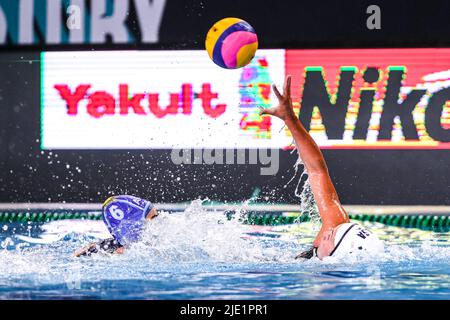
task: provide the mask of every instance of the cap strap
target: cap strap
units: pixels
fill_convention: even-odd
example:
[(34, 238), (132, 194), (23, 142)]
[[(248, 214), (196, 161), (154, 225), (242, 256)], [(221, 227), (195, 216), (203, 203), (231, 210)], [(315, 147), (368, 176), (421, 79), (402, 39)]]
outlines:
[(355, 223), (351, 225), (345, 232), (342, 236), (341, 238), (335, 247), (330, 254), (331, 257), (333, 254), (337, 249), (343, 240), (344, 238), (351, 229), (356, 225), (358, 224)]

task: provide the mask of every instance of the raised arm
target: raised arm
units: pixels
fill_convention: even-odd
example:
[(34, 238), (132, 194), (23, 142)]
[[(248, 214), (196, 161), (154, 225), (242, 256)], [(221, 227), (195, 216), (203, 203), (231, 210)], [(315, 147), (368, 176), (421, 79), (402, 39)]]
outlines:
[(273, 89), (279, 101), (279, 105), (273, 108), (261, 110), (261, 114), (267, 114), (275, 116), (283, 120), (292, 134), (298, 150), (300, 157), (304, 164), (308, 174), (311, 187), (320, 215), (322, 222), (322, 227), (314, 242), (313, 246), (317, 247), (326, 231), (338, 225), (350, 221), (340, 202), (336, 191), (329, 175), (327, 166), (320, 150), (315, 142), (303, 126), (293, 111), (290, 88), (291, 84), (291, 77), (287, 76), (284, 86), (284, 95), (280, 93), (274, 84)]

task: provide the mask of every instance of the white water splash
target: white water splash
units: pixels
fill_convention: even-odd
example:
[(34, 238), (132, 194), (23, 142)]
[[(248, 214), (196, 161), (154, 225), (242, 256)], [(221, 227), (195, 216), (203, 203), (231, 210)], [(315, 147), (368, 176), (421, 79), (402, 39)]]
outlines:
[[(298, 158), (294, 166), (294, 175), (287, 183), (284, 187), (286, 188), (297, 176), (300, 168), (304, 168), (298, 179), (296, 186), (294, 190), (294, 194), (300, 201), (300, 212), (305, 215), (309, 216), (309, 217), (313, 223), (314, 230), (319, 230), (321, 223), (319, 212), (310, 185), (308, 173), (300, 156), (297, 149), (295, 149), (291, 152), (297, 151)], [(305, 176), (306, 178), (302, 186), (301, 191), (299, 191), (301, 183)]]
[[(385, 253), (379, 256), (353, 257), (343, 259), (327, 258), (320, 262), (317, 258), (306, 261), (294, 260), (295, 255), (305, 247), (295, 237), (311, 240), (315, 233), (311, 222), (287, 226), (263, 227), (244, 225), (237, 219), (228, 220), (223, 212), (211, 212), (202, 207), (202, 201), (196, 200), (182, 213), (162, 212), (160, 216), (149, 223), (142, 242), (135, 244), (122, 255), (97, 254), (90, 257), (76, 258), (72, 256), (73, 251), (96, 239), (93, 237), (105, 236), (103, 221), (56, 221), (45, 224), (43, 229), (55, 235), (54, 242), (39, 244), (21, 241), (14, 235), (8, 235), (15, 243), (13, 248), (0, 250), (0, 285), (12, 286), (17, 280), (43, 284), (67, 283), (73, 286), (77, 286), (78, 274), (85, 281), (97, 281), (101, 279), (136, 279), (158, 277), (155, 273), (176, 274), (186, 272), (197, 272), (200, 265), (205, 272), (215, 272), (219, 269), (250, 265), (262, 269), (313, 273), (319, 270), (351, 270), (357, 265), (377, 266), (381, 264), (388, 265), (424, 265), (449, 262), (450, 256), (450, 239), (448, 235), (422, 231), (414, 229), (395, 228), (372, 223), (366, 223), (386, 244)], [(248, 235), (253, 232), (259, 232), (263, 234), (284, 235), (274, 239)], [(56, 236), (56, 229), (62, 236)], [(52, 239), (44, 235), (43, 239)]]
[(244, 236), (252, 230), (249, 225), (244, 225), (237, 218), (228, 220), (223, 212), (211, 212), (202, 207), (201, 201), (196, 200), (182, 213), (171, 214), (162, 212), (158, 218), (149, 222), (147, 226), (143, 241), (131, 247), (132, 255), (143, 256), (148, 256), (158, 261), (173, 262), (190, 262), (194, 261), (223, 262), (255, 262), (284, 261), (291, 260), (293, 254), (292, 249), (284, 252), (274, 245), (269, 245), (259, 238)]

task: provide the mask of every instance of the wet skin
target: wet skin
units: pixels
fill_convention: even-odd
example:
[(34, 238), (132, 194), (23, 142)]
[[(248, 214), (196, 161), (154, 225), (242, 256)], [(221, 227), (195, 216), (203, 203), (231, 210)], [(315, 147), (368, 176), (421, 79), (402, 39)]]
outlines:
[(285, 81), (283, 94), (280, 93), (275, 85), (273, 85), (273, 90), (278, 99), (279, 105), (272, 108), (266, 109), (261, 109), (260, 113), (274, 116), (282, 119), (290, 131), (293, 137), (300, 156), (304, 164), (309, 177), (310, 184), (315, 201), (318, 207), (320, 216), (322, 221), (322, 226), (313, 243), (313, 247), (317, 249), (317, 254), (320, 259), (330, 254), (334, 248), (334, 238), (338, 227), (344, 223), (350, 222), (348, 215), (341, 204), (338, 196), (329, 174), (328, 169), (321, 151), (311, 136), (303, 126), (294, 112), (291, 97), (291, 76), (287, 76)]

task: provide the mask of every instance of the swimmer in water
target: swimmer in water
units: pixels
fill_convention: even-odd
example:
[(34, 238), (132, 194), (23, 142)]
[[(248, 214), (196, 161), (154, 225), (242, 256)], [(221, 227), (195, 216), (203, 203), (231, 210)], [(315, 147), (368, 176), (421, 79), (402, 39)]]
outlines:
[(109, 231), (113, 237), (93, 243), (73, 253), (76, 257), (83, 256), (88, 256), (94, 253), (100, 252), (121, 254), (131, 244), (140, 240), (146, 223), (158, 216), (158, 212), (151, 202), (133, 196), (125, 195), (109, 197), (103, 204), (102, 209), (102, 214), (103, 220)]
[(291, 97), (291, 77), (287, 75), (284, 86), (284, 94), (280, 93), (274, 84), (273, 90), (280, 104), (274, 108), (262, 109), (260, 113), (274, 116), (283, 120), (293, 137), (301, 159), (306, 169), (314, 198), (318, 208), (322, 223), (321, 228), (314, 241), (312, 247), (308, 250), (299, 254), (296, 258), (309, 259), (316, 256), (321, 260), (325, 257), (352, 254), (360, 252), (378, 253), (384, 250), (383, 242), (369, 230), (355, 223), (351, 222), (339, 199), (328, 172), (328, 169), (320, 149), (296, 116), (294, 112)]
[[(312, 247), (308, 250), (299, 254), (296, 258), (309, 259), (316, 256), (320, 259), (329, 256), (344, 255), (366, 251), (371, 253), (382, 252), (384, 248), (383, 243), (370, 231), (355, 223), (351, 223), (348, 216), (340, 202), (336, 191), (331, 180), (323, 155), (317, 145), (296, 116), (293, 109), (290, 92), (291, 77), (287, 76), (284, 86), (284, 96), (279, 92), (274, 84), (273, 89), (279, 101), (279, 106), (269, 109), (262, 109), (260, 113), (275, 116), (283, 120), (292, 134), (301, 158), (307, 171), (314, 198), (317, 204), (322, 222), (322, 226), (313, 243)], [(121, 195), (108, 198), (104, 203), (102, 209), (103, 220), (112, 236), (111, 238), (90, 244), (74, 253), (76, 257), (93, 254), (100, 251), (110, 253), (123, 253), (125, 248), (134, 242), (139, 241), (146, 223), (158, 216), (158, 212), (149, 201), (132, 196)]]

